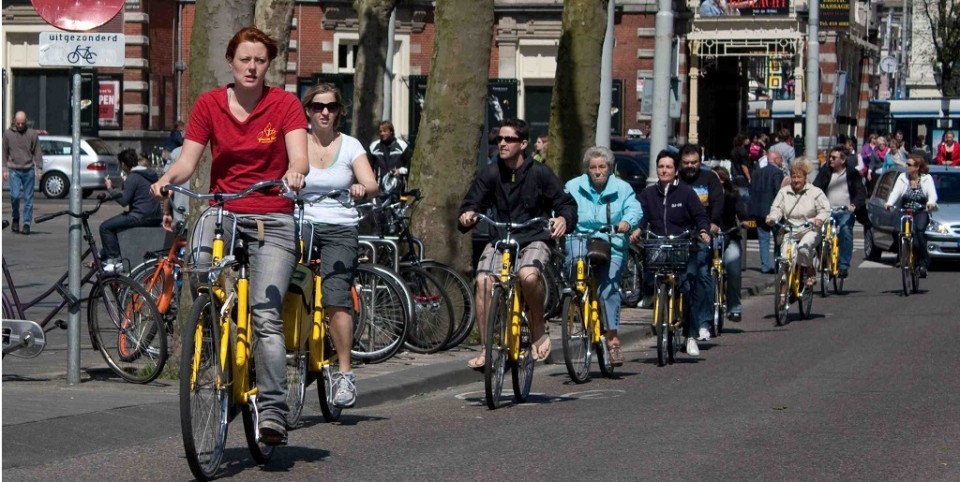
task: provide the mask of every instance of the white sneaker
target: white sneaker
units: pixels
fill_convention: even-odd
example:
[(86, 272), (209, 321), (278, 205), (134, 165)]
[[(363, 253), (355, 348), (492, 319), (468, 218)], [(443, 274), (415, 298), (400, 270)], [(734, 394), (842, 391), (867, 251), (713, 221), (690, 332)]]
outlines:
[(699, 348), (695, 340), (692, 337), (687, 339), (687, 349), (686, 351), (688, 355), (694, 357), (698, 357), (700, 354)]
[(697, 340), (702, 341), (707, 341), (711, 338), (709, 329), (705, 328), (700, 328), (699, 331), (699, 335), (697, 339)]

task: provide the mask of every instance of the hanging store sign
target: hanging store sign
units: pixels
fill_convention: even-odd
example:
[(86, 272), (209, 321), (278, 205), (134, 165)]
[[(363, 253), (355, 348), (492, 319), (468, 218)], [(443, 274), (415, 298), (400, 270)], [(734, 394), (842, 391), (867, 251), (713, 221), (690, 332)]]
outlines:
[(734, 0), (727, 2), (720, 0), (705, 0), (700, 4), (698, 12), (701, 19), (706, 18), (714, 18), (734, 16), (770, 16), (789, 15), (790, 11), (790, 0)]
[(840, 30), (849, 28), (850, 24), (850, 0), (820, 0), (819, 23), (820, 30)]

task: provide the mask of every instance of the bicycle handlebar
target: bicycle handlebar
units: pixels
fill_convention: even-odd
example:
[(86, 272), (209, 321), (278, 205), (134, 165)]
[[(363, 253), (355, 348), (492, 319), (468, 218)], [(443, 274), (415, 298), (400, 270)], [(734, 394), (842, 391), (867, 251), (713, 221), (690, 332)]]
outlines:
[(688, 229), (684, 231), (679, 234), (673, 235), (659, 235), (651, 230), (643, 231), (644, 240), (673, 240), (688, 239), (692, 236), (692, 231)]
[[(350, 191), (347, 189), (336, 189), (323, 193), (308, 193), (287, 191), (281, 195), (300, 204), (315, 204), (327, 199), (335, 200), (345, 207), (350, 207), (349, 202)], [(341, 199), (346, 196), (349, 201), (346, 202)]]
[(791, 224), (778, 221), (774, 223), (774, 226), (780, 228), (785, 229), (791, 231), (798, 229), (807, 228), (815, 225), (810, 221), (806, 221), (802, 224), (798, 226), (795, 226)]
[(34, 222), (39, 224), (64, 215), (79, 219), (87, 219), (98, 211), (107, 198), (103, 196), (98, 196), (97, 203), (93, 209), (84, 211), (78, 214), (65, 210), (40, 216), (34, 219)]
[(200, 193), (178, 185), (168, 184), (161, 189), (161, 193), (166, 194), (171, 191), (185, 195), (196, 199), (213, 200), (218, 203), (240, 199), (250, 195), (254, 192), (273, 187), (280, 186), (286, 188), (286, 183), (282, 180), (263, 180), (251, 185), (239, 193)]
[(539, 223), (549, 224), (550, 219), (545, 217), (539, 217), (533, 218), (523, 223), (508, 223), (498, 222), (487, 216), (481, 213), (474, 213), (479, 219), (484, 221), (496, 228), (506, 228), (509, 230), (517, 230), (524, 229)]

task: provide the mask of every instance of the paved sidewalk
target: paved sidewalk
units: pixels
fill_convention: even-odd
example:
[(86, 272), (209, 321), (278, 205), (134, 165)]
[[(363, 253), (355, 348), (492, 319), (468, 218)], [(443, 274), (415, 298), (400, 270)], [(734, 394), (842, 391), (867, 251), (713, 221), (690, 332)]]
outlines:
[[(122, 381), (110, 372), (82, 329), (81, 383), (72, 387), (66, 385), (66, 331), (56, 330), (48, 333), (47, 348), (38, 358), (24, 359), (8, 356), (2, 360), (2, 468), (7, 468), (39, 463), (52, 457), (63, 458), (179, 435), (178, 381), (162, 379), (147, 385), (133, 385)], [(384, 363), (357, 367), (358, 407), (368, 407), (482, 380), (482, 373), (466, 368), (466, 361), (478, 352), (478, 346), (463, 346), (430, 356), (403, 352)], [(35, 227), (30, 237), (3, 232), (3, 252), (26, 299), (35, 296), (65, 268), (66, 219), (61, 218)], [(625, 308), (622, 313), (621, 338), (625, 348), (649, 342), (651, 309)], [(748, 265), (743, 282), (745, 296), (760, 293), (772, 283), (774, 276), (759, 274), (756, 250), (748, 251)], [(563, 363), (560, 325), (552, 324), (553, 350), (546, 363)], [(57, 204), (39, 203), (35, 209), (37, 216), (64, 208)], [(319, 413), (315, 389), (308, 389), (308, 413)], [(98, 219), (102, 220), (119, 211), (119, 206), (105, 206)], [(4, 217), (8, 216), (9, 203), (4, 202)], [(42, 305), (31, 313), (44, 312)], [(98, 224), (96, 219), (92, 226), (95, 232)]]

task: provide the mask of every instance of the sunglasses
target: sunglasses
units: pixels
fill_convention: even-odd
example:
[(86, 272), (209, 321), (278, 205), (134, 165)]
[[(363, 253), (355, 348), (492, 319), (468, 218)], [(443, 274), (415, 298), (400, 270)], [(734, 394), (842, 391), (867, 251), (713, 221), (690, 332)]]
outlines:
[(504, 141), (508, 143), (517, 143), (522, 141), (522, 139), (518, 137), (514, 136), (497, 136), (496, 139), (497, 143)]
[(907, 162), (906, 167), (917, 167), (917, 164), (913, 163), (908, 163)]
[(326, 109), (331, 113), (335, 113), (339, 112), (340, 108), (339, 103), (335, 102), (324, 103), (320, 102), (313, 102), (308, 105), (312, 111), (316, 113), (319, 113)]

